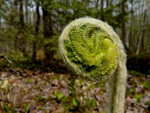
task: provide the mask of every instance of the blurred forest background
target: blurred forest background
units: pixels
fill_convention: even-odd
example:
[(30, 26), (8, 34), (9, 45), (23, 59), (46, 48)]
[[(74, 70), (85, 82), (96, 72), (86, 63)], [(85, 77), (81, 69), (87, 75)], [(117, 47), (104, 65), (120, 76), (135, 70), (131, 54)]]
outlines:
[[(150, 9), (150, 0), (1, 0), (0, 3), (0, 53), (5, 55), (14, 62), (27, 61), (33, 63), (37, 63), (37, 61), (41, 61), (45, 63), (45, 61), (50, 64), (56, 59), (60, 59), (60, 56), (58, 54), (58, 39), (64, 27), (70, 22), (75, 19), (88, 16), (102, 20), (106, 22), (112, 26), (122, 40), (125, 46), (128, 56), (135, 55), (134, 59), (139, 55), (150, 54)], [(148, 63), (150, 58), (147, 56), (142, 57), (141, 59), (148, 59), (144, 62)], [(139, 65), (140, 65), (139, 61), (143, 62), (143, 60), (138, 60)], [(145, 64), (147, 68), (150, 64)], [(131, 65), (127, 67), (131, 69)], [(133, 62), (133, 59), (131, 58), (131, 62)], [(139, 67), (135, 67), (136, 70)]]
[[(128, 74), (125, 107), (125, 113), (150, 113), (150, 0), (0, 0), (0, 113), (67, 113), (104, 113), (104, 106), (106, 90), (105, 84), (100, 84), (90, 81), (84, 80), (83, 78), (72, 76), (73, 74), (69, 72), (65, 65), (62, 61), (58, 51), (58, 40), (64, 27), (74, 20), (83, 17), (92, 17), (106, 22), (111, 25), (121, 39), (125, 47), (127, 55), (127, 62)], [(9, 87), (6, 87), (7, 91), (3, 96), (5, 89), (6, 82)]]

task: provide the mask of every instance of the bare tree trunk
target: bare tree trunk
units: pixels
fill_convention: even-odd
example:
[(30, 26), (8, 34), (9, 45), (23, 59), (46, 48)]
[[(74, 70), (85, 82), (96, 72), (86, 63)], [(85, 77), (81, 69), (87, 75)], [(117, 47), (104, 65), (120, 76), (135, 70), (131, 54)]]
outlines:
[[(16, 36), (14, 40), (14, 48), (16, 51), (18, 42), (17, 36)], [(14, 5), (16, 12), (19, 10), (18, 5), (19, 1), (18, 3), (16, 0), (14, 0)]]
[[(133, 0), (131, 0), (131, 24), (129, 38), (129, 48), (132, 49), (133, 49), (133, 21), (134, 15), (133, 4)], [(135, 43), (135, 42), (134, 41), (134, 43)]]
[[(43, 12), (43, 26), (44, 34), (44, 38), (51, 38), (53, 34), (52, 24), (52, 20), (51, 15), (45, 8), (42, 8)], [(52, 51), (50, 51), (50, 49), (52, 46), (52, 44), (46, 44), (44, 45), (45, 53), (45, 58), (46, 56), (45, 60), (52, 61), (54, 52)]]
[(114, 10), (113, 4), (113, 0), (107, 0), (106, 3), (106, 7), (107, 9), (104, 16), (104, 20), (108, 22), (108, 24), (112, 26), (114, 28), (115, 28), (113, 18), (112, 20), (113, 12), (113, 8)]
[(26, 23), (28, 23), (28, 0), (26, 0)]
[(101, 0), (101, 4), (100, 13), (101, 20), (104, 21), (104, 0)]
[(13, 10), (14, 6), (13, 2), (11, 2), (11, 7), (10, 5), (11, 9), (10, 20), (10, 25), (11, 25), (15, 24), (13, 23), (14, 17), (15, 16), (11, 14), (13, 14)]
[(109, 0), (107, 0), (106, 3), (106, 7), (109, 7)]
[(97, 0), (96, 3), (95, 8), (97, 9), (97, 13), (96, 17), (97, 19), (99, 15), (99, 11), (98, 6), (99, 0)]
[(144, 45), (145, 36), (146, 30), (145, 32), (146, 24), (146, 20), (147, 14), (147, 10), (146, 8), (144, 12), (144, 16), (143, 23), (144, 23), (142, 33), (142, 40), (141, 44), (142, 42), (141, 47), (141, 52), (144, 52), (144, 48), (145, 50)]
[[(129, 46), (128, 31), (127, 27), (128, 25), (126, 18), (128, 16), (124, 16), (124, 19), (122, 23), (122, 35), (123, 41), (125, 48), (128, 48)], [(123, 14), (127, 15), (127, 0), (124, 0), (122, 3), (122, 12)]]
[[(39, 28), (40, 22), (40, 18), (39, 7), (39, 3), (37, 3), (36, 6), (36, 10), (37, 18), (35, 30), (36, 36), (38, 36)], [(36, 39), (33, 43), (33, 54), (32, 59), (34, 63), (36, 62), (37, 50), (36, 51), (37, 46), (37, 42)]]
[(20, 50), (23, 52), (24, 56), (27, 56), (26, 49), (25, 40), (23, 36), (24, 32), (23, 29), (24, 31), (24, 25), (25, 27), (24, 20), (23, 7), (23, 0), (19, 0), (20, 5), (19, 10), (20, 8), (20, 26), (21, 24), (20, 28), (21, 26), (19, 33), (20, 31), (19, 37), (20, 37), (19, 41), (20, 39)]
[[(111, 7), (110, 16), (109, 15), (110, 19), (113, 15), (113, 9)], [(113, 0), (110, 0), (110, 2), (109, 7), (113, 6)]]
[(140, 45), (141, 47), (141, 51), (142, 53), (144, 49), (144, 45), (145, 33), (146, 21), (147, 11), (147, 7), (144, 12), (143, 22), (143, 26), (141, 31), (140, 36), (138, 43), (136, 54), (139, 54), (140, 50)]
[(25, 28), (24, 27), (24, 20), (23, 7), (23, 0), (20, 0), (20, 21), (21, 27)]

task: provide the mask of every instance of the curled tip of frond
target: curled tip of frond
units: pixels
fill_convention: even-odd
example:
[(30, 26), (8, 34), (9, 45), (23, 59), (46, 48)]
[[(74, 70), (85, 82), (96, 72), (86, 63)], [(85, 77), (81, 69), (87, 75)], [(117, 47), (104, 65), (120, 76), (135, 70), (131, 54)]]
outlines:
[[(73, 26), (68, 29), (66, 35), (65, 33), (65, 38), (62, 39), (64, 40), (60, 42), (64, 44), (60, 44), (59, 48), (63, 48), (60, 52), (63, 59), (73, 71), (82, 76), (92, 80), (97, 80), (97, 81), (106, 79), (112, 72), (114, 72), (117, 66), (117, 59), (118, 55), (116, 47), (117, 45), (118, 44), (114, 43), (109, 33), (100, 27), (94, 25), (90, 23), (84, 23), (86, 24), (77, 25), (79, 26), (75, 25)], [(64, 36), (62, 35), (60, 38), (61, 38)]]

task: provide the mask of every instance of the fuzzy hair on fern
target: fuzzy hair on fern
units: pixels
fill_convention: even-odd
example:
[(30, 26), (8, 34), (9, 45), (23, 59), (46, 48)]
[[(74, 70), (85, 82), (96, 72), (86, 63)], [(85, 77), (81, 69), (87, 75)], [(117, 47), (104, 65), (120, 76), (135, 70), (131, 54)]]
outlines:
[(123, 113), (124, 111), (124, 106), (125, 88), (127, 75), (126, 64), (126, 54), (125, 54), (123, 45), (120, 39), (113, 30), (108, 24), (101, 21), (93, 18), (85, 17), (86, 18), (81, 18), (74, 21), (69, 24), (63, 31), (59, 39), (59, 51), (61, 56), (63, 60), (72, 71), (78, 75), (79, 75), (90, 80), (99, 82), (103, 81), (108, 80), (107, 93), (107, 98), (106, 100), (108, 105), (105, 111), (107, 113)]

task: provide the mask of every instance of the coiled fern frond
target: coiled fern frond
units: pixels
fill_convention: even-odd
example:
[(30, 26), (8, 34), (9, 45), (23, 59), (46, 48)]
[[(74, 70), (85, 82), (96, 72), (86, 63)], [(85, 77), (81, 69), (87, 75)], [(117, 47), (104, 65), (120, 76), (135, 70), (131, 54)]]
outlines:
[(113, 44), (112, 40), (108, 37), (110, 37), (106, 32), (101, 29), (90, 24), (85, 24), (81, 26), (76, 26), (72, 28), (69, 32), (68, 37), (68, 39), (64, 40), (64, 45), (67, 52), (67, 56), (68, 58), (71, 62), (76, 64), (82, 72), (87, 73), (91, 76), (87, 78), (92, 79), (100, 80), (110, 74), (116, 67), (117, 61), (117, 57), (116, 44)]
[(120, 39), (110, 26), (108, 24), (96, 19), (87, 17), (85, 18), (78, 19), (70, 23), (63, 31), (59, 39), (59, 51), (61, 56), (63, 60), (71, 70), (77, 74), (89, 79), (92, 80), (100, 82), (101, 81), (108, 80), (107, 93), (106, 103), (107, 105), (105, 111), (107, 113), (124, 113), (124, 104), (125, 92), (127, 75), (126, 62), (126, 55), (124, 51), (124, 47)]
[[(78, 26), (74, 26), (70, 29), (69, 29), (68, 33), (62, 43), (63, 43), (64, 46), (61, 46), (65, 52), (60, 52), (65, 59), (64, 60), (69, 66), (70, 68), (80, 75), (87, 78), (91, 80), (95, 80), (99, 81), (106, 80), (113, 71), (114, 73), (114, 71), (117, 66), (117, 55), (118, 57), (116, 46), (117, 46), (111, 38), (111, 36), (103, 29), (101, 27), (95, 26), (89, 23), (86, 23)], [(66, 60), (71, 60), (68, 62), (66, 62)], [(73, 66), (76, 65), (75, 67)]]

